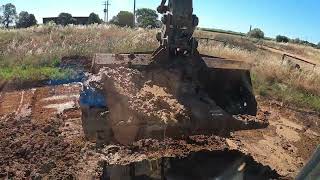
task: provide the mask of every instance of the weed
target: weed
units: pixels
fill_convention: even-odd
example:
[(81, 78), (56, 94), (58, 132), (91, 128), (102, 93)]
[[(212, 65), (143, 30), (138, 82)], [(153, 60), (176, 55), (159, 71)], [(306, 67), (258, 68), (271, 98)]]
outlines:
[(9, 80), (13, 79), (26, 80), (37, 80), (58, 79), (65, 79), (70, 76), (71, 72), (72, 71), (67, 69), (63, 70), (53, 67), (36, 67), (22, 66), (18, 66), (16, 67), (4, 67), (0, 68), (0, 79)]

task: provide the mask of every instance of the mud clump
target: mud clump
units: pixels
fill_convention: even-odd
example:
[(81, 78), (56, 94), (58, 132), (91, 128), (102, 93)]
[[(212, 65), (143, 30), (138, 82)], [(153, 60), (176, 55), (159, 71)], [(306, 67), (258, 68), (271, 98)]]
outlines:
[[(138, 116), (144, 114), (145, 118), (132, 117), (133, 124), (135, 124), (134, 120), (135, 121), (142, 121), (142, 123), (152, 124), (152, 121), (157, 122), (162, 122), (166, 124), (176, 123), (180, 121), (190, 119), (187, 112), (186, 108), (175, 99), (174, 95), (168, 92), (168, 88), (163, 87), (159, 86), (152, 81), (147, 78), (139, 71), (121, 67), (118, 69), (106, 69), (103, 75), (104, 89), (106, 89), (108, 103), (112, 109), (112, 103), (123, 103), (123, 107), (128, 107), (128, 109), (133, 115)], [(125, 119), (125, 117), (113, 117), (116, 119)], [(121, 114), (117, 112), (113, 113), (111, 109), (112, 114)], [(122, 99), (118, 99), (119, 96), (122, 96)]]
[[(114, 141), (124, 144), (129, 144), (135, 141), (148, 138), (163, 139), (166, 137), (177, 138), (184, 136), (197, 135), (201, 134), (210, 135), (228, 136), (233, 131), (248, 129), (266, 128), (265, 122), (243, 120), (243, 118), (236, 118), (231, 116), (235, 114), (256, 114), (256, 102), (254, 97), (250, 92), (250, 86), (242, 87), (251, 83), (243, 80), (248, 74), (241, 71), (232, 72), (215, 70), (208, 68), (204, 61), (190, 57), (181, 58), (177, 57), (169, 62), (161, 62), (155, 61), (150, 64), (145, 66), (125, 65), (119, 64), (115, 65), (111, 64), (101, 67), (99, 73), (90, 76), (84, 86), (94, 88), (104, 95), (107, 103), (108, 112), (106, 120), (110, 125)], [(227, 85), (223, 80), (224, 75), (230, 78), (236, 77), (234, 80)], [(237, 77), (239, 75), (244, 78)]]
[(70, 144), (64, 141), (62, 137), (59, 136), (61, 132), (59, 131), (62, 121), (52, 121), (45, 125), (36, 124), (31, 122), (30, 118), (26, 118), (17, 120), (16, 118), (12, 117), (0, 122), (0, 152), (0, 176), (15, 179), (23, 179), (51, 178), (63, 179), (74, 177), (75, 168), (74, 164), (76, 164), (80, 154), (81, 147), (74, 144)]
[(115, 141), (124, 144), (129, 144), (137, 140), (148, 138), (164, 139), (166, 136), (171, 137), (180, 137), (184, 135), (209, 134), (225, 134), (229, 132), (233, 129), (242, 128), (243, 121), (234, 118), (218, 106), (215, 103), (209, 96), (202, 87), (202, 85), (198, 80), (196, 68), (188, 68), (188, 65), (181, 65), (171, 68), (157, 68), (149, 70), (139, 70), (131, 68), (122, 67), (112, 68), (106, 67), (101, 69), (99, 73), (90, 77), (85, 86), (93, 87), (101, 92), (105, 96), (107, 104), (108, 110), (107, 120), (111, 126)]
[(187, 121), (190, 121), (190, 113), (167, 89), (156, 84), (139, 71), (132, 69), (121, 67), (116, 69), (106, 68), (100, 71), (97, 77), (90, 78), (89, 83), (98, 83), (99, 88), (105, 95), (109, 112), (108, 119), (110, 122), (115, 139), (119, 142), (124, 144), (128, 144), (144, 137), (163, 136), (162, 130), (167, 128), (167, 127), (180, 125)]

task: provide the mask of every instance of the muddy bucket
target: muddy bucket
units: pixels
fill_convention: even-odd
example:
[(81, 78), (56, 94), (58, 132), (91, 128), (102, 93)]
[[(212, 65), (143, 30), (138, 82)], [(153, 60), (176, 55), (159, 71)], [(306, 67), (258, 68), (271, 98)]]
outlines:
[(107, 143), (111, 141), (111, 137), (112, 135), (111, 130), (108, 119), (107, 120), (108, 109), (106, 105), (105, 97), (100, 93), (94, 89), (84, 87), (84, 89), (81, 93), (80, 98), (80, 105), (82, 113), (82, 124), (85, 136), (87, 140), (97, 142), (97, 144), (103, 143)]

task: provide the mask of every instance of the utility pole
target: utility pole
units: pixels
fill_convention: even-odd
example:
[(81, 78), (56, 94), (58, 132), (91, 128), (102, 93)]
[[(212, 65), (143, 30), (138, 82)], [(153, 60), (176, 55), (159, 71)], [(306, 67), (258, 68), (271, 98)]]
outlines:
[(135, 27), (136, 23), (136, 0), (134, 0), (134, 4), (133, 15), (133, 27)]
[(109, 19), (108, 15), (109, 17), (109, 7), (111, 4), (110, 5), (109, 0), (108, 0), (106, 1), (105, 1), (103, 5), (104, 5), (104, 22), (107, 23), (108, 23)]

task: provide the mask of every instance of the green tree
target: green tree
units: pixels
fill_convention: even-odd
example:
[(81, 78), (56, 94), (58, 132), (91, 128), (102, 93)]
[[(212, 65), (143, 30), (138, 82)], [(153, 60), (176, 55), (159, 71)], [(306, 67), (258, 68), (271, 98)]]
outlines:
[(16, 23), (16, 27), (19, 28), (25, 28), (33, 26), (37, 24), (37, 21), (34, 15), (32, 14), (27, 13), (29, 12), (23, 11), (19, 13), (18, 21)]
[(138, 9), (136, 12), (138, 26), (146, 28), (146, 27), (150, 27), (154, 28), (159, 26), (158, 15), (156, 11), (148, 8), (141, 8), (143, 9)]
[(276, 36), (276, 42), (281, 42), (288, 43), (290, 39), (288, 37), (280, 35)]
[(133, 27), (133, 21), (134, 17), (132, 13), (127, 11), (121, 11), (116, 15), (118, 16), (114, 16), (111, 20), (110, 23), (113, 24), (123, 27), (127, 26), (129, 27)]
[(9, 25), (13, 23), (15, 20), (17, 16), (16, 8), (13, 4), (9, 3), (7, 4), (2, 6), (2, 17), (0, 19), (1, 19), (1, 23), (7, 28), (9, 28)]
[(261, 29), (257, 28), (254, 29), (249, 32), (248, 31), (248, 36), (253, 38), (262, 39), (264, 38), (264, 33)]
[(61, 25), (65, 26), (69, 24), (76, 24), (76, 19), (73, 18), (71, 14), (67, 13), (60, 13), (58, 17), (57, 23)]
[(94, 23), (101, 24), (102, 22), (102, 21), (99, 16), (98, 14), (92, 13), (89, 15), (88, 24), (96, 24)]

